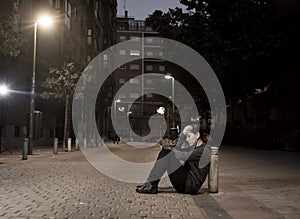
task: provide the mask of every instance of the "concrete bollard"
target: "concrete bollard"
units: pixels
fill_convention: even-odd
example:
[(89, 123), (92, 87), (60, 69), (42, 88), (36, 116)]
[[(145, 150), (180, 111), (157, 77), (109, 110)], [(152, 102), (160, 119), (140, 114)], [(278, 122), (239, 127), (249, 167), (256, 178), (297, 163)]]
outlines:
[(27, 159), (28, 151), (28, 138), (24, 138), (23, 148), (22, 155), (22, 160), (27, 160), (28, 158)]
[(54, 154), (57, 154), (58, 152), (58, 138), (54, 138), (54, 151), (53, 149)]
[(85, 137), (83, 140), (83, 147), (86, 148), (87, 148), (87, 139)]
[(211, 158), (210, 169), (208, 177), (208, 188), (210, 193), (218, 193), (218, 147), (211, 147)]
[(79, 149), (79, 143), (77, 138), (76, 137), (75, 144), (75, 151), (78, 151)]
[(71, 138), (68, 138), (68, 152), (71, 152)]

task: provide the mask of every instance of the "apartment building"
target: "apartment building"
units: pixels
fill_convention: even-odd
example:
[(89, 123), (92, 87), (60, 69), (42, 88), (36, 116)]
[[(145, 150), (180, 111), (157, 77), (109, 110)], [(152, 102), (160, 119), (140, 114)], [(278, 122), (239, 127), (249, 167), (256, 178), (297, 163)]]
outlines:
[[(114, 71), (110, 79), (111, 89), (109, 92), (110, 100), (105, 111), (105, 117), (110, 119), (104, 119), (105, 124), (103, 128), (103, 136), (110, 138), (116, 134), (112, 125), (112, 120), (119, 121), (118, 126), (119, 132), (121, 129), (122, 137), (129, 138), (132, 134), (129, 128), (129, 124), (125, 121), (130, 118), (130, 123), (133, 130), (137, 135), (142, 136), (149, 134), (148, 122), (150, 117), (156, 114), (156, 110), (161, 106), (165, 106), (166, 104), (160, 101), (161, 100), (151, 93), (151, 82), (150, 73), (161, 74), (161, 80), (167, 81), (163, 77), (166, 72), (164, 60), (153, 58), (155, 52), (159, 52), (159, 45), (155, 45), (153, 41), (153, 37), (159, 37), (159, 33), (152, 30), (152, 28), (145, 25), (145, 20), (137, 20), (133, 17), (128, 16), (128, 12), (126, 11), (124, 16), (120, 17), (117, 17), (116, 26), (116, 40), (118, 44), (127, 41), (133, 42), (133, 47), (123, 50), (117, 51), (117, 57), (128, 55), (137, 59), (120, 66)], [(126, 84), (129, 84), (130, 89), (123, 92), (119, 90)], [(163, 116), (157, 116), (157, 126), (162, 124)], [(159, 129), (155, 135), (162, 137)]]

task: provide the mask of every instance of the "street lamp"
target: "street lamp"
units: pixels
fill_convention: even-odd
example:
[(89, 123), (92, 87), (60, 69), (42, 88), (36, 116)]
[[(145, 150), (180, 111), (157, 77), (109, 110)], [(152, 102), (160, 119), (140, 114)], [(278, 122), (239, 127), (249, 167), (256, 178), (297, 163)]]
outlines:
[[(129, 131), (129, 141), (132, 141), (132, 130), (130, 125), (129, 118), (130, 114), (132, 114), (132, 111), (129, 111), (125, 114), (127, 114), (127, 123), (128, 125), (127, 130)], [(126, 132), (126, 136), (127, 134), (128, 132)]]
[[(114, 100), (113, 104), (114, 102), (114, 126), (115, 128), (117, 124), (116, 113), (117, 115), (117, 108), (116, 110), (117, 106), (117, 102), (118, 103), (122, 101), (120, 99)], [(117, 137), (116, 134), (116, 129), (114, 128), (115, 132), (114, 130), (113, 142), (114, 144), (116, 139), (118, 144), (118, 141), (116, 137)]]
[(8, 94), (9, 90), (7, 86), (8, 85), (2, 84), (0, 86), (0, 153), (2, 152), (1, 149), (2, 146), (11, 152), (9, 149), (9, 148), (2, 144), (2, 122), (3, 114), (2, 99)]
[(168, 80), (170, 80), (171, 78), (172, 82), (172, 105), (173, 117), (172, 126), (173, 126), (172, 128), (176, 127), (175, 126), (175, 102), (174, 104), (175, 98), (175, 90), (174, 81), (174, 77), (169, 73), (168, 73), (163, 77)]
[(47, 15), (42, 15), (34, 24), (34, 36), (33, 55), (33, 63), (32, 82), (31, 88), (30, 103), (30, 115), (29, 128), (28, 154), (31, 155), (32, 155), (33, 143), (33, 119), (35, 104), (35, 98), (34, 100), (35, 92), (35, 87), (36, 67), (36, 62), (37, 42), (37, 30), (38, 24), (39, 24), (46, 27), (52, 24), (52, 18)]
[(117, 109), (117, 103), (122, 102), (120, 101), (122, 100), (118, 99), (114, 101), (114, 118), (115, 126), (117, 122), (116, 118), (116, 114), (118, 113), (116, 113)]

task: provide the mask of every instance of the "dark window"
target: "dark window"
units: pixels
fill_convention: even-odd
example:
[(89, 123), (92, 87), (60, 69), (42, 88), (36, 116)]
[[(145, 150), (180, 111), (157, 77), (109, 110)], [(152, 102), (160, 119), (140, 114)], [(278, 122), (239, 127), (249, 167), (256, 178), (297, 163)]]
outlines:
[(15, 126), (14, 129), (14, 137), (21, 137), (21, 127), (17, 126)]
[(54, 137), (54, 131), (55, 130), (51, 129), (48, 131), (50, 132), (49, 135), (50, 137)]
[(43, 128), (41, 128), (40, 131), (40, 138), (43, 138)]

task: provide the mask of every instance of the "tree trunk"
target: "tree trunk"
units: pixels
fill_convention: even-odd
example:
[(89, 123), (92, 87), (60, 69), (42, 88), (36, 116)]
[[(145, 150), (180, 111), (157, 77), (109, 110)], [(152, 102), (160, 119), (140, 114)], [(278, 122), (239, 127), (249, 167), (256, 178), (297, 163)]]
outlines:
[(63, 142), (63, 151), (67, 150), (66, 149), (66, 146), (69, 135), (69, 127), (68, 129), (69, 125), (69, 96), (66, 97), (65, 107), (64, 124)]

